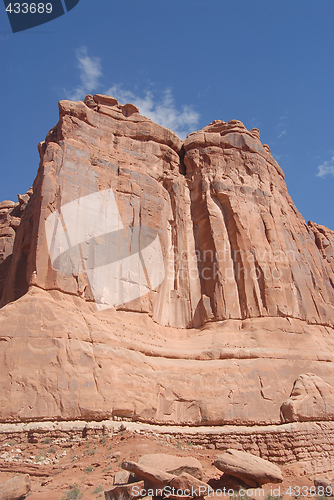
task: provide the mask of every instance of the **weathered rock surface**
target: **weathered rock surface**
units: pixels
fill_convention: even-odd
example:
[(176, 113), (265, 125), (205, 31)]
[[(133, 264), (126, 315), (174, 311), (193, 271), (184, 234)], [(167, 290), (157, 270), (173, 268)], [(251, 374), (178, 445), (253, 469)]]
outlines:
[(289, 398), (282, 405), (281, 410), (282, 420), (286, 422), (320, 420), (334, 420), (334, 391), (331, 385), (325, 382), (319, 377), (311, 373), (300, 375), (295, 382)]
[(153, 467), (144, 465), (131, 461), (126, 461), (121, 464), (122, 468), (126, 470), (135, 474), (137, 478), (139, 478), (145, 481), (145, 484), (156, 484), (156, 487), (163, 488), (169, 484), (173, 480), (174, 476), (173, 475), (161, 470), (157, 467)]
[(279, 483), (283, 481), (283, 477), (279, 467), (261, 458), (248, 453), (232, 449), (228, 449), (225, 453), (216, 458), (213, 463), (218, 469), (228, 474), (236, 477), (240, 479), (248, 485), (253, 487), (267, 483)]
[(196, 458), (192, 457), (182, 457), (171, 455), (160, 453), (162, 454), (150, 454), (144, 455), (139, 458), (138, 463), (150, 467), (155, 467), (161, 470), (175, 475), (179, 475), (184, 472), (189, 474), (200, 480), (202, 479), (202, 467), (200, 462)]
[[(169, 493), (174, 491), (173, 496), (181, 496), (177, 494), (177, 490), (187, 491), (192, 492), (184, 496), (196, 497), (200, 497), (208, 494), (209, 486), (205, 483), (192, 475), (182, 471), (178, 470), (178, 475), (171, 474), (160, 469), (160, 463), (157, 461), (154, 467), (150, 465), (143, 465), (143, 463), (127, 461), (122, 463), (122, 468), (135, 474), (137, 478), (144, 480), (145, 489), (162, 490), (167, 487), (169, 488)], [(183, 457), (185, 462), (187, 460)]]
[[(20, 224), (22, 216), (25, 210), (26, 204), (16, 203), (10, 200), (6, 200), (0, 203), (0, 301), (5, 284), (12, 257), (13, 250), (16, 232)], [(33, 191), (30, 189), (25, 196), (28, 202)], [(20, 201), (21, 195), (17, 195)]]
[(140, 492), (144, 487), (144, 481), (140, 481), (134, 483), (128, 484), (118, 485), (111, 488), (112, 489), (104, 491), (105, 500), (130, 500), (136, 498), (141, 498)]
[[(174, 491), (176, 497), (181, 497), (188, 496), (193, 498), (198, 497), (203, 497), (209, 494), (210, 488), (208, 484), (201, 481), (186, 472), (182, 472), (181, 474), (173, 478), (169, 485), (173, 493)], [(181, 494), (178, 495), (178, 489)]]
[(136, 478), (135, 475), (125, 470), (123, 470), (115, 473), (113, 480), (113, 484), (116, 485), (122, 485), (136, 482)]
[[(311, 372), (334, 386), (334, 339), (333, 232), (312, 222), (308, 227), (288, 194), (281, 169), (271, 155), (269, 147), (261, 144), (258, 129), (247, 130), (240, 121), (216, 121), (181, 142), (175, 134), (140, 115), (134, 105), (120, 106), (114, 98), (99, 95), (86, 97), (85, 102), (60, 101), (60, 120), (39, 146), (41, 162), (33, 188), (12, 209), (6, 201), (0, 212), (4, 222), (0, 239), (0, 289), (0, 342), (1, 421), (60, 420), (126, 418), (148, 422), (189, 425), (270, 424), (280, 423), (280, 408), (300, 374)], [(127, 260), (108, 254), (108, 243), (118, 253), (119, 248), (128, 250)]]
[(315, 478), (314, 481), (314, 486), (318, 489), (317, 493), (320, 494), (319, 492), (319, 488), (323, 488), (323, 489), (322, 493), (327, 496), (333, 496), (334, 488), (334, 483), (332, 480), (325, 478)]
[(21, 475), (15, 476), (8, 480), (0, 484), (0, 500), (18, 500), (24, 498), (30, 492), (31, 486), (30, 476), (27, 474), (23, 474)]

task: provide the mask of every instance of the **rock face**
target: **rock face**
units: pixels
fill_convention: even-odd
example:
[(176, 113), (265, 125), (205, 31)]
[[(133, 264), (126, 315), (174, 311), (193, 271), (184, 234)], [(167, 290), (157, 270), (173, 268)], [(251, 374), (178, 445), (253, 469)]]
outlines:
[(251, 454), (232, 449), (228, 449), (224, 454), (216, 458), (213, 464), (220, 470), (228, 474), (236, 477), (240, 479), (248, 485), (252, 487), (260, 486), (266, 483), (279, 483), (283, 481), (283, 477), (279, 467), (269, 462)]
[(12, 256), (16, 232), (20, 224), (22, 216), (33, 191), (31, 188), (25, 195), (18, 195), (18, 203), (8, 200), (6, 200), (0, 203), (0, 301), (8, 272)]
[(293, 389), (288, 400), (284, 402), (281, 408), (281, 412), (282, 420), (286, 422), (324, 420), (334, 420), (334, 393), (333, 388), (319, 377), (313, 374), (303, 374), (298, 377), (294, 384)]
[(0, 328), (2, 345), (0, 365), (0, 421), (79, 419), (130, 418), (149, 422), (203, 425), (280, 423), (280, 408), (298, 375), (311, 371), (329, 384), (334, 385), (334, 323), (333, 232), (312, 222), (308, 227), (289, 196), (282, 171), (266, 146), (261, 144), (258, 129), (247, 130), (240, 121), (216, 121), (181, 142), (175, 134), (140, 115), (135, 105), (120, 106), (111, 96), (87, 96), (84, 102), (59, 102), (60, 120), (39, 146), (41, 160), (31, 197), (20, 196), (19, 202), (25, 209), (14, 235), (8, 219), (17, 208), (4, 206), (6, 241), (0, 240), (0, 288)]

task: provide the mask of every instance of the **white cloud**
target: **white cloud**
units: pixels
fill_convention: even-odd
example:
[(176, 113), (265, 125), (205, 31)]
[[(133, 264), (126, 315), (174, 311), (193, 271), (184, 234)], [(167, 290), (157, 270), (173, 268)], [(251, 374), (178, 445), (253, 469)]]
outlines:
[(76, 55), (78, 63), (78, 67), (80, 70), (80, 76), (81, 84), (77, 88), (72, 91), (66, 91), (66, 97), (71, 100), (75, 101), (79, 100), (83, 100), (87, 93), (91, 93), (98, 87), (99, 80), (102, 75), (101, 65), (100, 58), (96, 57), (92, 57), (88, 56), (86, 46), (76, 50)]
[(287, 134), (287, 129), (286, 127), (287, 123), (288, 113), (286, 110), (285, 112), (281, 117), (280, 115), (279, 121), (277, 125), (278, 131), (278, 140)]
[(322, 178), (330, 174), (334, 176), (334, 154), (331, 159), (327, 161), (318, 166), (318, 171), (317, 176)]
[(150, 91), (146, 91), (144, 97), (140, 97), (128, 90), (123, 89), (121, 85), (114, 85), (105, 92), (109, 95), (116, 98), (120, 103), (124, 104), (130, 102), (138, 107), (142, 115), (146, 116), (155, 122), (175, 132), (180, 138), (184, 138), (187, 134), (193, 131), (199, 120), (199, 114), (190, 106), (183, 105), (180, 111), (176, 107), (173, 95), (170, 89), (165, 90), (160, 98), (155, 98), (154, 94)]
[[(199, 120), (199, 115), (191, 106), (183, 105), (181, 109), (177, 109), (171, 89), (166, 89), (157, 97), (150, 91), (143, 91), (143, 98), (129, 90), (124, 89), (122, 85), (113, 84), (108, 90), (100, 92), (107, 95), (114, 97), (122, 104), (130, 102), (138, 107), (142, 115), (146, 116), (155, 122), (175, 132), (180, 138), (184, 138), (186, 135), (194, 130)], [(100, 59), (99, 57), (89, 57), (86, 46), (76, 50), (77, 66), (80, 71), (80, 77), (81, 83), (78, 87), (71, 91), (64, 91), (67, 98), (74, 101), (83, 100), (87, 93), (94, 93), (102, 85), (98, 82), (103, 75)]]

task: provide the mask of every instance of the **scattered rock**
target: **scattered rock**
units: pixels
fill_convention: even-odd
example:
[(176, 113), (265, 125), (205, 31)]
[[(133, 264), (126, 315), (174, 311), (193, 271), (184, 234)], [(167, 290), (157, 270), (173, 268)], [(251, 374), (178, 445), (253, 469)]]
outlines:
[(15, 476), (8, 480), (0, 484), (0, 500), (17, 500), (22, 498), (20, 497), (24, 497), (31, 491), (31, 485), (30, 476), (27, 474)]
[(28, 202), (30, 198), (29, 194), (23, 194), (25, 195), (18, 194), (17, 197), (18, 195), (18, 200), (21, 206), (22, 205), (26, 205)]
[(113, 480), (113, 484), (116, 485), (121, 485), (131, 483), (133, 483), (137, 481), (135, 474), (131, 473), (130, 472), (126, 470), (122, 470), (115, 473)]
[(44, 486), (48, 485), (49, 484), (53, 481), (53, 477), (49, 476), (51, 477), (48, 477), (42, 480), (41, 485)]
[(10, 200), (3, 200), (5, 201), (0, 202), (0, 210), (3, 209), (10, 209), (15, 207), (16, 205), (16, 203)]
[(104, 492), (105, 500), (130, 500), (136, 498), (141, 498), (146, 495), (140, 495), (140, 491), (144, 489), (144, 481), (140, 481), (135, 483), (124, 485), (118, 485), (113, 487), (109, 490)]
[(228, 449), (225, 453), (216, 458), (213, 463), (218, 469), (230, 475), (237, 477), (249, 486), (254, 487), (268, 483), (279, 483), (283, 481), (283, 477), (279, 467), (264, 459), (248, 453), (232, 449)]
[(200, 480), (202, 479), (202, 467), (200, 462), (196, 458), (192, 457), (181, 457), (173, 455), (163, 454), (149, 454), (139, 457), (138, 463), (145, 466), (157, 468), (162, 471), (177, 475), (181, 474), (182, 472), (186, 472)]
[(167, 485), (172, 481), (174, 477), (173, 475), (155, 468), (147, 466), (131, 461), (126, 461), (121, 464), (122, 468), (126, 470), (135, 474), (137, 478), (142, 479), (151, 484), (157, 483), (157, 487), (162, 488)]
[[(334, 484), (333, 481), (325, 478), (315, 478), (314, 481), (314, 485), (316, 488), (321, 487), (323, 487), (326, 491), (326, 488), (334, 488), (333, 487)], [(332, 493), (333, 491), (333, 489), (332, 489)]]
[(180, 475), (174, 477), (169, 484), (169, 488), (175, 488), (175, 491), (180, 490), (186, 495), (187, 495), (187, 492), (191, 492), (188, 496), (193, 497), (200, 497), (209, 495), (210, 486), (207, 484), (199, 480), (193, 476), (183, 471)]

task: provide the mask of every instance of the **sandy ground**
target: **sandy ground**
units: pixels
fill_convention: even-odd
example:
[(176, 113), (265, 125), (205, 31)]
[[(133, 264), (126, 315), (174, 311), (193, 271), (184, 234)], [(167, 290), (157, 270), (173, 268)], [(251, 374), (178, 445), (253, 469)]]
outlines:
[[(32, 489), (28, 499), (33, 500), (72, 500), (79, 499), (86, 500), (104, 498), (104, 491), (109, 489), (113, 484), (113, 477), (116, 471), (121, 470), (121, 463), (125, 460), (137, 460), (142, 455), (149, 453), (164, 453), (182, 456), (192, 456), (197, 458), (203, 466), (203, 481), (216, 480), (221, 479), (221, 472), (212, 465), (213, 459), (223, 452), (213, 449), (206, 449), (202, 447), (178, 440), (172, 440), (166, 436), (144, 435), (123, 431), (111, 436), (88, 436), (84, 438), (61, 438), (57, 439), (43, 438), (37, 443), (20, 444), (11, 439), (0, 446), (0, 483), (14, 475), (25, 473), (31, 474)], [(310, 489), (313, 485), (314, 477), (300, 475), (294, 465), (294, 470), (284, 465), (281, 469), (285, 480), (281, 485), (268, 484), (263, 487), (264, 493), (260, 491), (247, 491), (249, 498), (266, 498), (269, 496), (282, 496), (286, 499), (301, 497), (315, 497), (319, 496)], [(229, 500), (228, 494), (219, 498)], [(334, 473), (324, 476), (329, 478), (334, 477)], [(237, 491), (237, 484), (232, 485)]]

